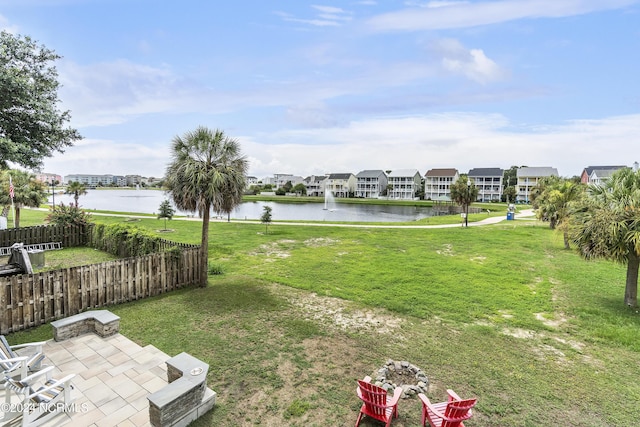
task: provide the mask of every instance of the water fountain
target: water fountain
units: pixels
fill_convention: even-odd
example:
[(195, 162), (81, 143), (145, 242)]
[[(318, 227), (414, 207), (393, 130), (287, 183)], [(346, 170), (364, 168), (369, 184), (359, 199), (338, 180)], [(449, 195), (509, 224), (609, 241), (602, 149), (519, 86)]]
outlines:
[(335, 199), (331, 191), (328, 189), (326, 184), (325, 183), (324, 200), (324, 210), (328, 210), (332, 211), (336, 209), (329, 209), (329, 204), (332, 203), (335, 207)]

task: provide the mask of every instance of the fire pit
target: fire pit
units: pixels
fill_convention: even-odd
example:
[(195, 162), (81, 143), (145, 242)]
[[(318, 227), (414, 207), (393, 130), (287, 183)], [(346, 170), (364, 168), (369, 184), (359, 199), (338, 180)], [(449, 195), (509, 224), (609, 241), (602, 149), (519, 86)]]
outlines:
[(403, 390), (402, 398), (407, 398), (418, 393), (426, 393), (428, 389), (428, 379), (421, 369), (414, 365), (406, 361), (400, 361), (388, 360), (383, 367), (378, 370), (375, 380), (375, 384), (389, 391), (393, 391), (397, 387), (401, 387)]

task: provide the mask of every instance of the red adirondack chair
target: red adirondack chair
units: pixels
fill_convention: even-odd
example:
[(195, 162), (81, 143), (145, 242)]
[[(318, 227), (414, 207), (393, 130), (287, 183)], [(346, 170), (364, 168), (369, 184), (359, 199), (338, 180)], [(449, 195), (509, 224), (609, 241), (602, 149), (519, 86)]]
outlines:
[(361, 380), (357, 380), (358, 384), (357, 395), (363, 402), (358, 418), (355, 425), (357, 427), (364, 414), (376, 420), (384, 422), (386, 427), (389, 427), (393, 418), (397, 418), (398, 414), (397, 408), (398, 402), (402, 394), (402, 387), (395, 387), (393, 396), (390, 398), (385, 389), (370, 383), (372, 379), (368, 376)]
[(418, 396), (422, 402), (422, 426), (425, 427), (427, 419), (431, 427), (464, 427), (463, 421), (469, 419), (472, 415), (471, 409), (477, 402), (477, 398), (469, 399), (462, 399), (452, 390), (447, 390), (449, 397), (447, 402), (432, 404), (424, 394), (419, 393)]

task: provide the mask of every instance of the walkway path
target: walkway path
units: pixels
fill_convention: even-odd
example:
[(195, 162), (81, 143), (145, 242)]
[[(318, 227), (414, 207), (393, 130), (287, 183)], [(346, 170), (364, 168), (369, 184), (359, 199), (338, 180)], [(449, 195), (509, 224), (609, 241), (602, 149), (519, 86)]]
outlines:
[[(456, 223), (452, 224), (422, 225), (404, 225), (382, 224), (366, 224), (360, 223), (356, 224), (344, 223), (318, 222), (278, 222), (271, 224), (280, 225), (294, 225), (298, 226), (302, 225), (309, 226), (334, 227), (359, 228), (395, 228), (418, 229), (441, 228), (450, 228), (461, 227), (461, 224)], [(489, 217), (483, 220), (467, 223), (471, 227), (495, 224), (506, 220), (506, 213), (505, 215)], [(515, 219), (519, 220), (523, 219), (527, 220), (536, 218), (533, 209), (526, 209), (515, 214)], [(106, 213), (90, 212), (93, 216), (110, 216), (145, 219), (154, 218), (150, 216), (141, 216), (121, 214), (110, 214)], [(174, 217), (173, 220), (177, 220), (200, 221), (201, 219), (197, 217)], [(244, 223), (255, 223), (259, 220), (233, 220), (232, 218), (231, 222)], [(227, 219), (212, 219), (211, 222), (227, 222)]]

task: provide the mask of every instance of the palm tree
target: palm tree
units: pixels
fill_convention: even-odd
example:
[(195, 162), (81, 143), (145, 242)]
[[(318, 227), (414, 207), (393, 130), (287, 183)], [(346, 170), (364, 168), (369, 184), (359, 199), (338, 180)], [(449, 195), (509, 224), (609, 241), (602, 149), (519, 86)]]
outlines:
[(615, 172), (603, 186), (590, 186), (587, 191), (587, 196), (575, 211), (571, 218), (570, 237), (577, 246), (580, 254), (586, 259), (604, 258), (627, 265), (624, 304), (630, 307), (637, 307), (637, 295), (638, 273), (640, 265), (640, 172), (626, 168)]
[(173, 138), (172, 144), (172, 160), (167, 168), (165, 178), (165, 186), (177, 209), (198, 213), (203, 220), (201, 243), (201, 269), (200, 286), (207, 287), (208, 244), (209, 222), (211, 210), (218, 212), (227, 212), (240, 203), (245, 185), (248, 162), (242, 154), (238, 141), (225, 135), (220, 129), (212, 130), (201, 126), (195, 130)]
[(583, 185), (567, 179), (560, 179), (549, 184), (536, 196), (534, 204), (537, 208), (536, 213), (537, 218), (543, 221), (549, 221), (551, 229), (560, 229), (563, 233), (565, 249), (569, 249), (569, 229), (568, 224), (571, 212), (571, 205), (578, 203), (583, 196), (585, 187)]
[(477, 200), (478, 193), (478, 189), (473, 182), (469, 179), (467, 175), (462, 174), (457, 181), (450, 186), (451, 200), (462, 207), (463, 211), (466, 213), (465, 218), (465, 224), (468, 224), (468, 208), (470, 204)]
[(79, 207), (78, 200), (81, 195), (87, 195), (87, 190), (85, 185), (81, 183), (76, 181), (72, 181), (66, 186), (65, 194), (73, 195), (75, 203), (75, 207), (77, 208)]
[(15, 169), (11, 170), (6, 170), (2, 172), (1, 181), (1, 185), (4, 190), (0, 193), (0, 203), (4, 206), (11, 205), (12, 201), (10, 195), (10, 181), (13, 186), (13, 204), (15, 208), (15, 227), (18, 228), (20, 221), (20, 209), (23, 207), (38, 207), (47, 200), (47, 191), (45, 184), (35, 178), (35, 176), (25, 171)]

